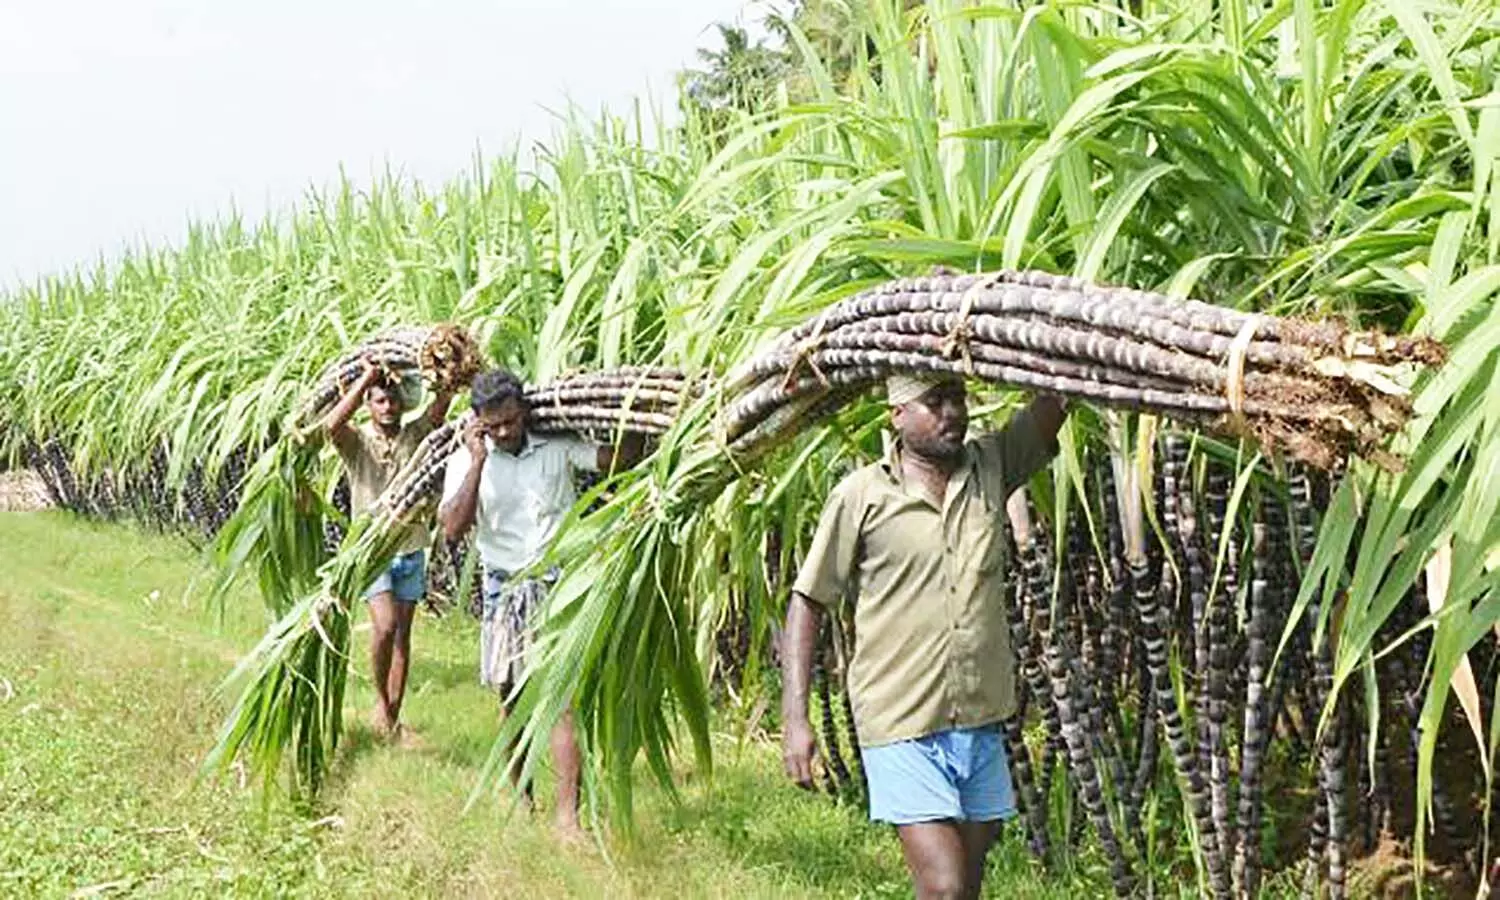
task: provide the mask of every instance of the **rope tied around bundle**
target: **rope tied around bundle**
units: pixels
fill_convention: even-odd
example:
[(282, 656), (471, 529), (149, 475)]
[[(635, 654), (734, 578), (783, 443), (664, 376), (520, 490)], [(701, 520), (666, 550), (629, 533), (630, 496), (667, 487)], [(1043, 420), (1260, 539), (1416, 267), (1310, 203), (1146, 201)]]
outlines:
[(961, 354), (963, 372), (966, 376), (973, 377), (975, 372), (970, 346), (974, 333), (970, 323), (971, 314), (976, 297), (982, 292), (991, 288), (999, 279), (999, 274), (977, 279), (961, 296), (954, 324), (940, 346), (940, 352), (945, 359), (953, 359), (956, 354)]
[(1230, 415), (1230, 426), (1237, 433), (1244, 435), (1250, 432), (1244, 412), (1245, 392), (1244, 388), (1245, 366), (1249, 348), (1263, 319), (1261, 315), (1249, 315), (1231, 342), (1226, 355), (1225, 395)]
[(791, 350), (791, 357), (781, 384), (782, 393), (790, 393), (795, 383), (799, 369), (805, 366), (826, 390), (832, 387), (829, 379), (814, 359), (815, 354), (821, 350), (826, 340), (826, 325), (836, 305), (824, 308), (819, 314), (808, 337), (796, 343)]

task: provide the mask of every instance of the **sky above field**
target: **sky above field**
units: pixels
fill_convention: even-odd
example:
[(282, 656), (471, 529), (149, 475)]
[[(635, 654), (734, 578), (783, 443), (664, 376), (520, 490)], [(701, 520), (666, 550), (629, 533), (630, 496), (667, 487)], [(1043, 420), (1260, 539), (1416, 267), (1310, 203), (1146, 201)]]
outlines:
[(127, 244), (176, 242), (189, 220), (219, 216), (233, 206), (252, 219), (302, 199), (308, 187), (336, 180), (341, 165), (357, 181), (388, 166), (433, 184), (470, 166), (477, 147), (494, 154), (547, 135), (555, 113), (570, 100), (584, 109), (627, 109), (633, 97), (655, 97), (666, 108), (674, 72), (692, 61), (696, 47), (717, 41), (710, 26), (717, 20), (754, 25), (760, 14), (739, 0), (202, 0), (3, 0), (0, 14), (0, 287), (117, 254)]

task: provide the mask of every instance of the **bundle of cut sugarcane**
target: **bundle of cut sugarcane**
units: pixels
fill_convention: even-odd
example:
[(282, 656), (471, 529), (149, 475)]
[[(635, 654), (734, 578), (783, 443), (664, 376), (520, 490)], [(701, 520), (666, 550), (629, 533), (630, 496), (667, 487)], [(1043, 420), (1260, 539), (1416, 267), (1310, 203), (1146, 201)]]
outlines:
[(730, 376), (727, 393), (732, 399), (719, 418), (721, 437), (734, 453), (748, 453), (806, 424), (805, 415), (783, 415), (784, 427), (775, 425), (778, 414), (842, 389), (872, 385), (897, 372), (951, 372), (1017, 388), (1055, 393), (1097, 405), (1158, 413), (1213, 432), (1251, 437), (1321, 468), (1331, 468), (1355, 452), (1389, 464), (1380, 447), (1408, 418), (1402, 370), (1442, 362), (1444, 349), (1432, 340), (1351, 331), (1339, 325), (1254, 314), (1138, 290), (1104, 287), (1046, 273), (1005, 271), (980, 275), (918, 277), (894, 281), (842, 301), (785, 335)]
[(572, 373), (544, 385), (528, 386), (527, 397), (532, 413), (532, 427), (540, 433), (573, 432), (588, 434), (609, 434), (620, 430), (659, 435), (670, 428), (690, 387), (680, 371), (659, 367), (624, 367), (596, 373)]
[[(540, 385), (528, 386), (525, 393), (532, 410), (532, 430), (540, 434), (634, 432), (659, 436), (669, 428), (689, 388), (680, 371), (662, 368), (629, 367), (594, 373), (574, 373)], [(422, 442), (378, 502), (393, 518), (393, 523), (413, 521), (428, 511), (428, 503), (440, 495), (446, 461), (462, 444), (463, 431), (474, 415), (467, 412), (433, 432)]]
[[(229, 682), (244, 686), (207, 764), (222, 768), (241, 755), (269, 783), (288, 750), (292, 751), (294, 785), (308, 793), (317, 792), (338, 742), (347, 669), (349, 622), (348, 606), (394, 557), (410, 523), (430, 520), (440, 497), (447, 460), (462, 444), (464, 429), (475, 414), (467, 412), (429, 434), (367, 513), (355, 519), (337, 553), (317, 569), (317, 586), (295, 603), (272, 603), (281, 616), (255, 651), (238, 666)], [(536, 415), (535, 431), (550, 433), (587, 429), (599, 432), (626, 430), (658, 435), (668, 428), (689, 387), (681, 374), (671, 370), (635, 368), (596, 373), (580, 373), (526, 389)]]
[(365, 361), (373, 363), (395, 380), (419, 375), (435, 390), (456, 390), (466, 387), (483, 366), (483, 356), (477, 344), (467, 330), (451, 324), (441, 324), (430, 327), (402, 326), (383, 331), (338, 358), (323, 370), (298, 413), (297, 426), (302, 429), (314, 427), (323, 418), (345, 389), (363, 373)]
[(212, 594), (221, 600), (235, 575), (246, 567), (255, 570), (265, 604), (278, 615), (286, 612), (292, 600), (317, 584), (319, 568), (328, 557), (322, 541), (325, 516), (338, 520), (342, 517), (324, 501), (315, 482), (323, 442), (312, 438), (320, 432), (322, 421), (345, 390), (364, 373), (366, 362), (381, 368), (389, 379), (402, 382), (421, 377), (439, 391), (466, 387), (484, 364), (483, 353), (464, 328), (444, 323), (429, 327), (400, 327), (381, 332), (327, 365), (293, 416), (290, 427), (254, 461), (240, 486), (238, 507), (222, 526), (214, 542), (222, 576)]

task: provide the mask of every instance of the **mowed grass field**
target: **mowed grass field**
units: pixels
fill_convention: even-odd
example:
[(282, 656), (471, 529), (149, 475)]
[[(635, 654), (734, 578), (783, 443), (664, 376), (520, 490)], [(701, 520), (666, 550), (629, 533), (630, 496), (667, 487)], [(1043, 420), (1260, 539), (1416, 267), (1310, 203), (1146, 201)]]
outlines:
[[(214, 691), (265, 625), (258, 601), (247, 593), (234, 598), (222, 623), (202, 605), (202, 558), (181, 540), (48, 512), (0, 514), (0, 619), (5, 625), (0, 642), (0, 897), (102, 895), (624, 897), (896, 897), (910, 895), (895, 836), (864, 820), (862, 811), (798, 792), (780, 778), (778, 748), (767, 739), (720, 733), (712, 780), (684, 768), (680, 806), (652, 786), (641, 792), (636, 840), (608, 839), (606, 854), (597, 846), (567, 847), (553, 841), (546, 817), (511, 816), (508, 796), (498, 795), (463, 809), (495, 734), (496, 705), (474, 680), (475, 625), (466, 615), (418, 616), (406, 718), (423, 741), (408, 751), (375, 744), (364, 727), (370, 707), (362, 626), (356, 634), (356, 676), (346, 712), (348, 732), (334, 781), (315, 809), (298, 808), (227, 778), (199, 779), (199, 768), (229, 701)], [(1014, 827), (992, 857), (987, 895), (1014, 897), (1102, 896), (1109, 882), (1091, 865), (1045, 877), (1028, 859)]]

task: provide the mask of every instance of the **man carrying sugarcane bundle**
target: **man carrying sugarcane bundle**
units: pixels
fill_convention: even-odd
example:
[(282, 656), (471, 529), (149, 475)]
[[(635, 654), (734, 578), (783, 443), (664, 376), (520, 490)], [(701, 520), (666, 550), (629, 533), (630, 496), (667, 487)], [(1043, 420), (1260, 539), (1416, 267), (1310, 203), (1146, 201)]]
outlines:
[[(452, 391), (438, 391), (425, 414), (403, 425), (406, 402), (399, 385), (368, 358), (363, 373), (343, 395), (324, 421), (325, 430), (341, 458), (349, 484), (351, 513), (356, 516), (368, 511), (429, 433), (442, 425), (452, 400)], [(376, 698), (371, 725), (379, 737), (409, 742), (411, 733), (399, 723), (409, 666), (411, 632), (415, 609), (426, 592), (425, 553), (430, 541), (427, 525), (418, 522), (409, 527), (396, 557), (365, 593), (371, 620), (370, 659)], [(370, 414), (370, 424), (354, 427), (349, 423), (362, 401)]]
[(852, 603), (855, 637), (848, 687), (868, 785), (871, 818), (895, 826), (919, 898), (971, 898), (979, 896), (985, 857), (1004, 820), (1017, 812), (999, 723), (1016, 713), (1014, 662), (1004, 597), (1006, 499), (1056, 454), (1056, 435), (1067, 413), (1062, 399), (1039, 396), (1001, 430), (966, 441), (968, 418), (965, 384), (955, 376), (892, 376), (886, 385), (896, 441), (884, 459), (851, 473), (832, 491), (793, 589), (783, 643), (784, 762), (788, 775), (801, 787), (812, 788), (815, 742), (808, 718), (808, 687), (821, 612)]
[[(463, 435), (464, 445), (449, 459), (439, 517), (449, 541), (460, 541), (471, 527), (476, 527), (475, 544), (484, 568), (480, 658), (480, 682), (499, 691), (505, 713), (511, 712), (526, 669), (534, 617), (559, 571), (534, 572), (577, 498), (573, 480), (576, 473), (608, 472), (639, 460), (642, 445), (640, 435), (626, 431), (617, 447), (552, 436), (545, 438), (530, 431), (530, 409), (522, 382), (510, 372), (498, 370), (480, 374), (473, 383), (471, 401), (475, 416)], [(556, 828), (570, 841), (582, 835), (579, 823), (580, 755), (569, 710), (551, 731), (550, 746), (557, 778)], [(521, 785), (518, 767), (511, 768), (509, 777), (534, 809), (532, 785)]]

